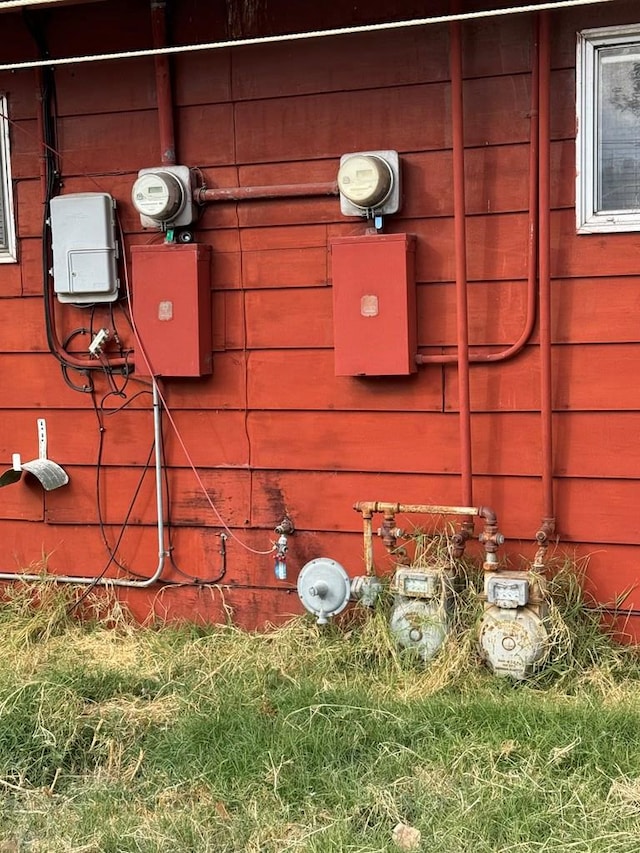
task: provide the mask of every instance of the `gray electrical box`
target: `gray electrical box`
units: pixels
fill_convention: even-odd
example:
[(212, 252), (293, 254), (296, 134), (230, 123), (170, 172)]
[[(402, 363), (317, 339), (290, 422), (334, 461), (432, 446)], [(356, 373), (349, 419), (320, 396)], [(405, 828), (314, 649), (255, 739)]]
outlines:
[(119, 281), (117, 277), (117, 244), (115, 236), (115, 201), (109, 194), (96, 192), (63, 195), (52, 198), (50, 205), (50, 222), (52, 238), (54, 291), (61, 303), (88, 304), (116, 301), (118, 294)]

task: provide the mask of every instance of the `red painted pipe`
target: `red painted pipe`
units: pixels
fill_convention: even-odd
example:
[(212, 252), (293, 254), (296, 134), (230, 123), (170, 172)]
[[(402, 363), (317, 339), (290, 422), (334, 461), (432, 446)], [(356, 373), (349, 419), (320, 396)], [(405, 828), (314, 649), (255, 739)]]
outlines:
[[(524, 327), (518, 339), (506, 348), (497, 352), (469, 352), (470, 363), (487, 363), (504, 361), (518, 354), (528, 342), (534, 329), (536, 317), (537, 289), (538, 215), (538, 169), (539, 147), (539, 59), (538, 55), (537, 22), (535, 22), (532, 55), (530, 123), (529, 158), (529, 191), (528, 236), (527, 303)], [(456, 353), (448, 354), (417, 354), (416, 364), (447, 364), (456, 363), (458, 357)]]
[(550, 191), (550, 24), (548, 12), (541, 12), (539, 20), (540, 82), (539, 159), (539, 253), (538, 264), (539, 286), (539, 337), (541, 372), (541, 401), (540, 406), (541, 424), (543, 514), (543, 527), (547, 533), (552, 533), (555, 526), (553, 484), (553, 426), (551, 319), (551, 283), (550, 262), (551, 248), (550, 215), (551, 208)]
[(326, 196), (339, 196), (337, 182), (332, 182), (263, 186), (256, 186), (221, 188), (200, 188), (195, 190), (193, 196), (195, 202), (199, 204), (215, 202), (270, 199), (301, 197)]
[[(173, 113), (173, 100), (171, 86), (171, 75), (168, 55), (155, 55), (154, 60), (158, 119), (162, 165), (176, 165), (176, 152)], [(163, 48), (167, 46), (166, 4), (165, 0), (151, 0), (151, 20), (153, 48)]]
[(467, 286), (466, 217), (464, 154), (463, 92), (461, 26), (458, 20), (450, 23), (450, 56), (452, 135), (455, 255), (458, 381), (460, 452), (462, 500), (462, 505), (471, 506), (473, 502), (472, 475), (472, 448), (470, 398)]

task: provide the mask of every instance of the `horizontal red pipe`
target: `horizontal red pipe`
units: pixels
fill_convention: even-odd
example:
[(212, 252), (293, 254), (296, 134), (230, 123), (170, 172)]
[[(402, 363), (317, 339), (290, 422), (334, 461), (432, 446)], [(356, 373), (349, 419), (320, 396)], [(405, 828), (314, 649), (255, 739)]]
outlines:
[(336, 181), (302, 184), (291, 184), (268, 186), (256, 186), (221, 188), (202, 188), (194, 190), (194, 199), (196, 203), (201, 204), (215, 202), (287, 198), (299, 197), (336, 196), (340, 193)]

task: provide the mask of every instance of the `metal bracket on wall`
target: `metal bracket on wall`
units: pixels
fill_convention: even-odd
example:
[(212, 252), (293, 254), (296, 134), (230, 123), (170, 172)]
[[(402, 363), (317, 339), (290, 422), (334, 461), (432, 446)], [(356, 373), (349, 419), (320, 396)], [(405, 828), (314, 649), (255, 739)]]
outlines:
[(4, 472), (0, 477), (0, 487), (12, 484), (20, 480), (23, 470), (35, 476), (45, 490), (50, 491), (65, 485), (69, 482), (69, 477), (62, 467), (55, 462), (47, 458), (47, 432), (45, 419), (37, 419), (38, 441), (38, 457), (28, 462), (21, 463), (20, 453), (13, 453), (12, 468)]

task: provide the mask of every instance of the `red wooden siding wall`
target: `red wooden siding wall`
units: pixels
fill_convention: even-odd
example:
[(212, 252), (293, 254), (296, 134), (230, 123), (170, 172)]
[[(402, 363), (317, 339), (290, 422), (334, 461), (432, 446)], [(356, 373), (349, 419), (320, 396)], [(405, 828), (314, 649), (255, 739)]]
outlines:
[[(423, 366), (413, 377), (381, 379), (334, 377), (330, 238), (362, 233), (363, 223), (341, 217), (337, 198), (209, 204), (201, 215), (195, 238), (212, 246), (214, 373), (200, 380), (169, 380), (162, 390), (208, 492), (235, 535), (256, 550), (266, 550), (285, 512), (298, 528), (290, 543), (290, 583), (307, 560), (324, 554), (342, 562), (352, 575), (362, 572), (361, 518), (350, 508), (357, 499), (454, 504), (461, 502), (456, 367)], [(405, 197), (401, 213), (387, 221), (387, 231), (417, 234), (418, 322), (420, 351), (433, 352), (456, 345), (448, 43), (446, 26), (435, 26), (176, 56), (173, 61), (178, 163), (201, 168), (208, 186), (266, 185), (334, 180), (341, 153), (393, 148), (401, 154)], [(637, 381), (640, 244), (635, 234), (575, 236), (575, 32), (587, 27), (640, 21), (635, 1), (552, 14), (552, 193), (553, 361), (556, 498), (560, 549), (590, 556), (589, 577), (604, 603), (631, 589), (624, 606), (640, 608), (638, 577), (640, 453), (637, 432), (640, 391)], [(41, 255), (42, 208), (34, 74), (24, 71), (0, 76), (8, 100), (21, 263), (0, 266), (2, 395), (0, 399), (0, 459), (9, 466), (12, 452), (36, 455), (36, 417), (47, 417), (50, 455), (70, 472), (69, 486), (49, 494), (26, 482), (0, 490), (1, 571), (36, 564), (44, 552), (53, 571), (96, 575), (108, 560), (96, 513), (97, 420), (89, 396), (69, 390), (47, 348), (43, 321)], [(512, 15), (463, 25), (470, 333), (472, 346), (500, 350), (520, 336), (526, 308), (528, 155), (532, 16)], [(139, 168), (158, 165), (160, 159), (152, 58), (61, 67), (56, 72), (59, 141), (65, 192), (108, 191), (116, 198), (127, 245), (149, 242), (130, 203), (130, 188)], [(503, 363), (471, 366), (474, 502), (495, 508), (511, 559), (532, 558), (542, 510), (538, 348), (536, 333), (520, 355)], [(166, 439), (173, 557), (186, 576), (205, 578), (218, 575), (221, 525), (206, 501), (169, 426)], [(144, 468), (152, 440), (150, 401), (144, 396), (107, 419), (99, 484), (106, 532), (115, 541)], [(51, 56), (149, 46), (148, 4), (110, 2), (53, 11), (48, 28)], [(301, 609), (297, 597), (274, 579), (272, 557), (252, 554), (231, 538), (227, 543), (226, 599), (244, 624), (259, 624)], [(119, 554), (135, 573), (150, 575), (157, 562), (153, 476), (149, 470), (128, 522)], [(141, 613), (148, 602), (170, 615), (221, 616), (221, 593), (186, 585), (130, 595)], [(222, 4), (178, 2), (171, 33), (176, 44), (223, 38), (228, 24)], [(341, 3), (323, 5), (321, 22), (308, 4), (264, 3), (264, 25), (280, 31), (346, 24)], [(18, 14), (0, 16), (2, 61), (34, 57), (35, 50)], [(82, 312), (66, 307), (58, 312), (67, 331), (88, 322)], [(385, 19), (385, 3), (372, 4), (368, 19)], [(425, 14), (407, 2), (401, 13)], [(187, 580), (171, 566), (167, 578)], [(101, 377), (98, 398), (110, 391)], [(129, 398), (142, 387), (130, 381)]]

